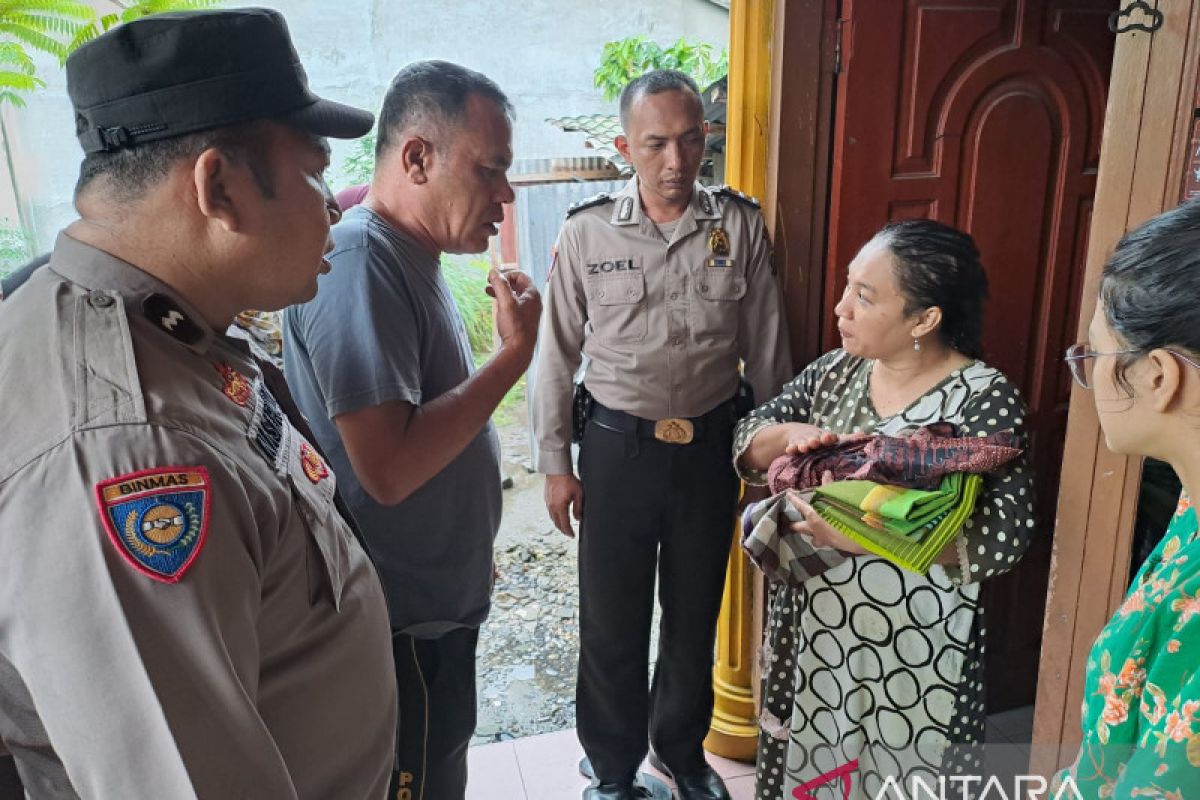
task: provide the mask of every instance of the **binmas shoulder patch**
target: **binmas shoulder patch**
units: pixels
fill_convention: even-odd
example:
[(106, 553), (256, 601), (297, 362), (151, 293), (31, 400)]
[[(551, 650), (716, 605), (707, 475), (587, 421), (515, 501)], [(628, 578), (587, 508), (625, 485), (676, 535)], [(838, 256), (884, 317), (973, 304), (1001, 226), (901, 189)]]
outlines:
[(177, 583), (193, 564), (205, 541), (210, 517), (211, 487), (207, 470), (199, 466), (157, 468), (121, 475), (96, 484), (95, 491), (100, 514), (110, 539), (120, 554), (133, 568), (155, 580), (166, 583)]

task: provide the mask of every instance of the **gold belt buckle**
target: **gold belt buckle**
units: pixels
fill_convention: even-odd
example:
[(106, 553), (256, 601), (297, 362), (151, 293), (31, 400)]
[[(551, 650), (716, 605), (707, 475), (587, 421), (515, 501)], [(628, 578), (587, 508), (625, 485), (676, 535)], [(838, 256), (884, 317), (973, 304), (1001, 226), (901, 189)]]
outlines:
[(693, 440), (694, 432), (693, 424), (689, 419), (675, 418), (669, 418), (656, 421), (654, 435), (657, 440), (665, 443), (676, 444), (687, 444)]

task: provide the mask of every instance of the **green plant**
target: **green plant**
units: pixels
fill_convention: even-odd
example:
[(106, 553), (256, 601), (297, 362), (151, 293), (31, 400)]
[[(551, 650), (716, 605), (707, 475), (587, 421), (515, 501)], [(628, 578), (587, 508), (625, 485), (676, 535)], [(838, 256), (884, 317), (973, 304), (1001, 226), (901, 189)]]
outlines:
[(490, 264), (482, 259), (461, 260), (443, 256), (441, 262), (442, 273), (448, 285), (450, 292), (463, 320), (472, 351), (478, 361), (491, 353), (493, 349), (492, 299), (485, 292)]
[(24, 265), (32, 256), (34, 248), (33, 237), (25, 230), (7, 221), (0, 224), (0, 277), (4, 277), (19, 267)]
[(370, 182), (374, 173), (376, 137), (376, 132), (372, 132), (354, 141), (342, 165), (342, 174), (347, 182), (347, 186), (354, 186)]
[(129, 2), (125, 0), (108, 0), (120, 11), (98, 16), (92, 27), (96, 31), (96, 22), (100, 23), (97, 33), (105, 31), (119, 24), (128, 22), (144, 17), (162, 13), (181, 11), (201, 10), (215, 8), (223, 4), (224, 0), (133, 0)]
[(728, 54), (725, 48), (714, 56), (714, 47), (704, 42), (690, 42), (682, 37), (666, 48), (642, 34), (608, 42), (603, 46), (600, 63), (593, 73), (594, 85), (602, 90), (607, 101), (615, 100), (629, 81), (653, 69), (675, 69), (691, 76), (703, 88), (726, 74), (728, 69)]
[(50, 54), (62, 62), (67, 57), (77, 36), (96, 18), (96, 12), (86, 3), (73, 0), (0, 0), (0, 102), (8, 102), (17, 107), (25, 106), (22, 95), (44, 86), (44, 82), (38, 77), (30, 51)]
[[(460, 260), (443, 256), (441, 262), (442, 273), (449, 287), (452, 298), (462, 317), (472, 352), (474, 362), (477, 367), (489, 359), (495, 350), (493, 307), (492, 299), (486, 294), (487, 278), (490, 268), (489, 262), (483, 259)], [(525, 390), (525, 380), (523, 376), (506, 394), (493, 415), (495, 423), (502, 426), (511, 422), (517, 409), (524, 400)]]
[(48, 53), (63, 63), (70, 53), (89, 40), (119, 24), (146, 16), (169, 11), (192, 10), (216, 7), (224, 0), (108, 0), (114, 12), (102, 14), (88, 3), (77, 0), (0, 0), (0, 103), (7, 102), (17, 107), (24, 107), (24, 95), (44, 86), (44, 82), (37, 76), (32, 52)]
[[(62, 64), (72, 52), (84, 43), (115, 26), (138, 18), (168, 11), (194, 10), (215, 7), (222, 4), (224, 0), (104, 0), (113, 12), (101, 14), (90, 3), (77, 0), (0, 0), (0, 104), (8, 103), (17, 108), (25, 107), (24, 96), (46, 85), (37, 75), (32, 51), (53, 55)], [(15, 173), (8, 132), (0, 116), (0, 137), (22, 228), (28, 227)]]

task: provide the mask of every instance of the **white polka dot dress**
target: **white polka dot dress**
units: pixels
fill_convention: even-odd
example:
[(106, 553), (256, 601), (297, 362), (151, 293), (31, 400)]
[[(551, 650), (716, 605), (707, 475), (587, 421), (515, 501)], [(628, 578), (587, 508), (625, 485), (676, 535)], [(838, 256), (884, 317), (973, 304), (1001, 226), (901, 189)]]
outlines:
[[(984, 629), (978, 582), (1011, 569), (1026, 549), (1033, 523), (1031, 472), (1024, 458), (986, 479), (974, 512), (957, 540), (958, 565), (934, 565), (926, 576), (910, 572), (874, 555), (854, 557), (796, 588), (774, 587), (763, 654), (762, 723), (758, 754), (756, 789), (757, 800), (791, 800), (793, 789), (857, 758), (852, 798), (875, 798), (889, 776), (901, 781), (920, 775), (936, 786), (936, 775), (977, 773), (978, 747), (984, 741)], [(859, 430), (895, 434), (937, 421), (953, 422), (964, 437), (1021, 428), (1026, 409), (1016, 389), (997, 371), (977, 361), (960, 368), (896, 416), (879, 418), (867, 390), (872, 363), (837, 350), (820, 357), (784, 388), (780, 396), (752, 412), (738, 427), (734, 449), (739, 456), (760, 429), (779, 422), (804, 421), (841, 434)], [(808, 791), (816, 798), (842, 799), (841, 786), (832, 783)], [(742, 473), (749, 482), (762, 483), (762, 474)]]

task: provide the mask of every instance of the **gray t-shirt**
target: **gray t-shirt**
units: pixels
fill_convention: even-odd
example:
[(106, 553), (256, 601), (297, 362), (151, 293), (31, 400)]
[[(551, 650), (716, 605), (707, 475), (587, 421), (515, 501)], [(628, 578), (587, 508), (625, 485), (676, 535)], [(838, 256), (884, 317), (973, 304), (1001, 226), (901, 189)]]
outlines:
[(460, 455), (396, 507), (380, 506), (365, 492), (355, 476), (332, 419), (338, 415), (399, 399), (419, 407), (461, 384), (475, 370), (465, 328), (436, 258), (369, 209), (356, 205), (333, 230), (336, 247), (329, 257), (333, 270), (320, 278), (316, 299), (284, 312), (284, 369), (293, 393), (333, 466), (343, 492), (370, 545), (384, 583), (393, 628), (418, 637), (432, 638), (458, 627), (478, 627), (488, 614), (492, 574), (492, 548), (501, 515), (499, 440), (490, 421)]

